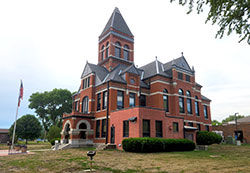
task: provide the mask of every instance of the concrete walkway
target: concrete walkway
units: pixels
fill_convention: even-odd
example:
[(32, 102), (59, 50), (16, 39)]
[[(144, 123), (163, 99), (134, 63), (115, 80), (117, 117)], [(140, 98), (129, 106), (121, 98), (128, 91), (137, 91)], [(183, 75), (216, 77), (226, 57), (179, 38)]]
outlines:
[(9, 151), (7, 150), (0, 150), (0, 156), (7, 156), (11, 155), (24, 154), (34, 154), (34, 152), (39, 151), (52, 151), (52, 149), (40, 149), (38, 150), (32, 150), (28, 151), (25, 153), (23, 153), (19, 151), (11, 151), (13, 152), (9, 154)]

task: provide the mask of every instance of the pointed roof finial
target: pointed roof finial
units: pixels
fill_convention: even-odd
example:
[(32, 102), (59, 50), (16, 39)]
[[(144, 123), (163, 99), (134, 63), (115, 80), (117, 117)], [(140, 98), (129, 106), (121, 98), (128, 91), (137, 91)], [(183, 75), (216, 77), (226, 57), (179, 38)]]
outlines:
[(115, 6), (114, 12), (121, 14), (118, 8), (116, 7)]
[(182, 58), (183, 56), (183, 52), (181, 52)]
[(155, 56), (156, 61), (157, 60), (157, 56)]
[(192, 71), (195, 72), (194, 66), (192, 66)]
[(86, 64), (88, 64), (88, 60), (86, 60)]

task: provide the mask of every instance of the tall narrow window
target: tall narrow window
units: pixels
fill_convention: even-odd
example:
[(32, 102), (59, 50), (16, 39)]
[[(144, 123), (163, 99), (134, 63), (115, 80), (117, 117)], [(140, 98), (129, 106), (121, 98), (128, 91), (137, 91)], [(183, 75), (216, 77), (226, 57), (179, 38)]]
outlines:
[(162, 121), (157, 121), (156, 119), (155, 123), (156, 131), (156, 137), (163, 137), (162, 130)]
[(204, 115), (205, 119), (209, 119), (208, 118), (207, 106), (205, 104), (203, 108), (204, 108)]
[(191, 80), (189, 75), (186, 75), (186, 81), (190, 82)]
[(199, 105), (198, 98), (199, 97), (195, 96), (195, 112), (196, 116), (200, 116), (199, 111)]
[(101, 51), (101, 59), (103, 62), (104, 58), (104, 49), (105, 51), (104, 46), (103, 44)]
[(129, 137), (129, 122), (130, 121), (127, 120), (123, 121), (123, 137)]
[(179, 127), (178, 122), (173, 122), (173, 132), (179, 132)]
[(198, 131), (201, 131), (201, 125), (199, 124), (197, 124), (197, 127)]
[(76, 101), (74, 102), (75, 110), (76, 111), (78, 111), (78, 101)]
[(101, 93), (97, 94), (97, 111), (100, 110), (101, 106)]
[(82, 112), (84, 113), (88, 113), (88, 98), (89, 97), (85, 96), (82, 102)]
[(150, 137), (150, 120), (143, 120), (143, 137)]
[(107, 107), (107, 91), (103, 92), (103, 109), (106, 109)]
[(146, 96), (144, 95), (140, 95), (140, 99), (139, 97), (140, 101), (140, 106), (146, 106)]
[[(165, 95), (164, 94), (163, 97), (163, 103), (165, 111), (168, 112), (169, 110), (168, 99), (168, 95), (166, 95), (168, 93), (167, 89), (164, 89), (163, 92)], [(166, 94), (165, 94), (165, 93), (166, 93)]]
[(130, 107), (134, 107), (135, 105), (135, 93), (129, 93), (129, 105)]
[(188, 98), (187, 99), (187, 108), (188, 114), (192, 114), (192, 106), (191, 95), (190, 91), (187, 91), (186, 94)]
[(103, 119), (102, 122), (102, 132), (101, 137), (106, 137), (106, 119)]
[(121, 44), (118, 42), (116, 42), (115, 45), (115, 56), (120, 58), (121, 56)]
[(179, 89), (179, 112), (181, 113), (185, 113), (184, 108), (184, 103), (183, 90), (181, 89)]
[(209, 131), (209, 126), (207, 125), (205, 125), (206, 131)]
[(100, 136), (100, 120), (97, 120), (96, 123), (96, 138), (99, 138)]
[(108, 58), (109, 54), (109, 42), (107, 42), (106, 45), (106, 58)]
[(88, 77), (87, 80), (87, 87), (91, 86), (90, 85), (90, 77)]
[(117, 91), (117, 109), (120, 109), (124, 108), (124, 92), (122, 91)]
[(128, 45), (125, 45), (124, 48), (123, 53), (124, 51), (124, 58), (125, 60), (129, 60), (129, 49)]
[(183, 80), (183, 73), (179, 72), (178, 73), (178, 79)]

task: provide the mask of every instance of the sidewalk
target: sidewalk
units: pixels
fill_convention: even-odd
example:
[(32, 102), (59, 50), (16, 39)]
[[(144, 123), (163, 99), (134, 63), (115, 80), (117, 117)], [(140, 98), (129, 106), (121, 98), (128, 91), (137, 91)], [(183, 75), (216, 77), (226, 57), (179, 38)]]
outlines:
[[(10, 155), (24, 154), (34, 154), (31, 152), (27, 151), (26, 153), (22, 153), (17, 151), (13, 151)], [(8, 150), (0, 150), (0, 156), (8, 156), (9, 154), (8, 155)]]

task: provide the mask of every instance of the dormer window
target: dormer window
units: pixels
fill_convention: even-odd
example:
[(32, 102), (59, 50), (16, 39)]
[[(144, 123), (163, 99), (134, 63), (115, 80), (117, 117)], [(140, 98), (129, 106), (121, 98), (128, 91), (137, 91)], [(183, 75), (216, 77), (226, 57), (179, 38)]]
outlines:
[(124, 54), (124, 58), (125, 60), (129, 60), (129, 49), (128, 45), (125, 45), (124, 48), (124, 52), (123, 50)]
[(115, 56), (119, 58), (121, 58), (121, 44), (118, 42), (116, 42), (115, 45)]

